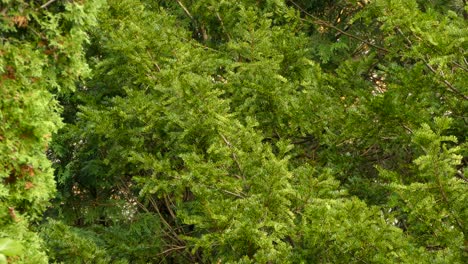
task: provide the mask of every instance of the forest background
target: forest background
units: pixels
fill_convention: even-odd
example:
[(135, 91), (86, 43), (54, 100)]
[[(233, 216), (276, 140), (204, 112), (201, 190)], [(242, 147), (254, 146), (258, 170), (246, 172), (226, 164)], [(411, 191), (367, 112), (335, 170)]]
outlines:
[(0, 263), (456, 263), (468, 262), (467, 215), (467, 182), (468, 62), (468, 9), (467, 0), (211, 0), (76, 0), (0, 0)]

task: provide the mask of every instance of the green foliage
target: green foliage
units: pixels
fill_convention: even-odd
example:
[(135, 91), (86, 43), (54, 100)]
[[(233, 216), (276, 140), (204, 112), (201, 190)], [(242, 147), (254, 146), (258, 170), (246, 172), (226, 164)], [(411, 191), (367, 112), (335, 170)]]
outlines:
[(40, 7), (35, 1), (1, 1), (2, 13), (0, 31), (0, 201), (0, 239), (11, 239), (23, 246), (25, 250), (15, 252), (14, 256), (6, 253), (9, 262), (26, 263), (46, 263), (47, 259), (42, 251), (40, 240), (34, 232), (29, 230), (29, 224), (39, 219), (55, 192), (55, 183), (51, 166), (51, 161), (47, 159), (46, 152), (53, 133), (62, 125), (60, 117), (60, 107), (52, 92), (73, 90), (77, 79), (88, 73), (82, 44), (87, 41), (85, 30), (95, 22), (95, 14), (98, 3), (81, 5), (70, 3), (55, 3), (47, 7)]
[(23, 248), (21, 244), (17, 241), (12, 240), (3, 238), (4, 239), (0, 239), (0, 263), (5, 264), (3, 263), (7, 263), (7, 261), (6, 257), (9, 256), (11, 257), (20, 255), (23, 251)]
[(41, 226), (40, 234), (48, 250), (48, 256), (50, 260), (59, 263), (144, 263), (153, 262), (159, 259), (161, 254), (163, 241), (159, 219), (150, 214), (140, 214), (136, 217), (121, 224), (105, 227), (101, 225), (95, 225), (86, 229), (73, 227), (67, 225), (62, 222), (50, 219), (47, 223)]
[[(424, 153), (413, 161), (417, 168), (417, 172), (411, 180), (411, 184), (404, 185), (400, 182), (396, 181), (392, 184), (392, 188), (395, 193), (392, 203), (395, 213), (400, 225), (410, 234), (416, 238), (418, 243), (430, 250), (440, 250), (439, 254), (445, 261), (453, 263), (462, 263), (463, 259), (467, 257), (465, 252), (459, 250), (465, 247), (464, 236), (467, 232), (465, 223), (468, 211), (466, 206), (467, 192), (467, 186), (459, 179), (455, 177), (457, 171), (456, 167), (460, 165), (462, 157), (459, 153), (462, 146), (448, 147), (448, 144), (457, 142), (456, 137), (442, 135), (450, 126), (451, 118), (435, 118), (433, 130), (428, 124), (424, 124), (414, 134), (414, 142), (421, 147)], [(386, 171), (382, 171), (383, 177), (394, 178), (399, 176)]]
[[(192, 0), (162, 1), (108, 0), (95, 18), (97, 4), (52, 4), (49, 11), (30, 10), (48, 17), (35, 23), (50, 40), (42, 46), (41, 39), (22, 27), (14, 16), (2, 35), (15, 39), (2, 46), (6, 55), (1, 58), (5, 86), (0, 115), (6, 126), (0, 133), (2, 176), (8, 183), (11, 172), (21, 172), (14, 182), (0, 185), (0, 209), (2, 219), (0, 236), (17, 239), (31, 255), (46, 261), (36, 234), (28, 230), (26, 220), (39, 219), (54, 189), (49, 160), (54, 164), (58, 193), (48, 214), (51, 218), (39, 228), (51, 261), (70, 263), (330, 263), (463, 263), (466, 258), (466, 157), (467, 68), (466, 61), (467, 21), (460, 1), (302, 1), (250, 0), (234, 1)], [(55, 134), (48, 161), (42, 149), (60, 126), (60, 106), (66, 125)]]
[(111, 259), (110, 255), (104, 250), (100, 248), (96, 241), (93, 233), (73, 228), (56, 221), (52, 221), (42, 227), (44, 231), (41, 234), (48, 249), (48, 256), (50, 260), (59, 263), (109, 263)]
[(387, 223), (378, 208), (369, 208), (361, 201), (350, 199), (345, 200), (337, 199), (330, 200), (326, 199), (316, 199), (307, 206), (301, 224), (298, 229), (299, 245), (297, 254), (293, 254), (298, 258), (296, 262), (307, 263), (394, 263), (414, 263), (418, 262), (425, 263), (429, 261), (422, 250), (411, 245), (399, 229)]

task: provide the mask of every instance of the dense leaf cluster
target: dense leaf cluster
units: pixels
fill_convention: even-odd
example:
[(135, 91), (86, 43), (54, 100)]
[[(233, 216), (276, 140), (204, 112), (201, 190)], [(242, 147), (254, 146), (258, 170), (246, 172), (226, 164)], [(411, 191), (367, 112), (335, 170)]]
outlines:
[(52, 136), (62, 124), (59, 103), (54, 95), (58, 92), (68, 92), (75, 89), (75, 81), (89, 72), (82, 44), (89, 40), (85, 31), (96, 23), (97, 4), (84, 5), (57, 3), (52, 6), (41, 5), (38, 1), (10, 1), (2, 0), (0, 6), (0, 159), (0, 263), (12, 262), (41, 263), (48, 261), (38, 234), (30, 230), (29, 223), (40, 220), (46, 207), (54, 196), (56, 190), (51, 161), (45, 156)]
[[(0, 178), (0, 257), (11, 262), (116, 263), (465, 263), (468, 257), (466, 231), (467, 208), (466, 143), (468, 96), (468, 7), (464, 1), (375, 0), (371, 1), (193, 0), (156, 1), (137, 0), (52, 2), (40, 5), (34, 1), (4, 2), (0, 52)], [(53, 204), (43, 213), (51, 198)], [(42, 223), (34, 222), (42, 216)]]

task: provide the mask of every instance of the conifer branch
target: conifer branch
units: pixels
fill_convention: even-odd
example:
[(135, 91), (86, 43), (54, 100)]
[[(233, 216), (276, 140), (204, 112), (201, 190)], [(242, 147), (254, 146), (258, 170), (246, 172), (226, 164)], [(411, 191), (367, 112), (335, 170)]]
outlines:
[(410, 129), (407, 125), (403, 124), (402, 123), (403, 128), (409, 132), (410, 134), (414, 134), (411, 128)]
[[(232, 157), (238, 168), (241, 173), (242, 174), (243, 174), (243, 171), (241, 166), (238, 160), (237, 161), (237, 157), (233, 150), (232, 152)], [(221, 134), (220, 135), (227, 146), (231, 149), (233, 148), (232, 144), (228, 141), (226, 137)], [(246, 180), (245, 179), (245, 177), (242, 175), (242, 179)]]
[(427, 68), (432, 72), (437, 75), (442, 77), (441, 80), (453, 93), (457, 94), (465, 100), (468, 100), (468, 96), (466, 95), (465, 95), (455, 87), (447, 80), (439, 73), (424, 59), (422, 59)]
[[(171, 205), (170, 205), (168, 200), (171, 200), (166, 196), (168, 195), (164, 195), (164, 200), (166, 207), (174, 221), (178, 218), (176, 216), (175, 214), (171, 208)], [(172, 205), (172, 200), (171, 203)]]
[[(449, 90), (463, 98), (464, 100), (468, 100), (468, 96), (464, 95), (463, 93), (447, 80), (444, 77), (444, 76), (437, 72), (429, 63), (426, 59), (423, 58), (421, 59), (426, 67), (432, 72), (436, 75), (441, 77), (441, 81), (447, 86)], [(410, 49), (413, 45), (412, 41), (405, 35), (399, 27), (396, 27), (396, 31), (403, 37), (409, 46)]]
[(359, 41), (375, 48), (383, 52), (388, 53), (390, 52), (390, 50), (372, 43), (366, 40), (355, 35), (349, 33), (335, 26), (329, 22), (326, 21), (319, 18), (308, 12), (303, 8), (293, 1), (291, 0), (287, 0), (290, 2), (295, 6), (303, 13), (312, 19), (310, 22), (314, 24), (320, 25), (329, 28), (331, 28), (337, 31), (342, 34)]
[[(176, 0), (176, 1), (181, 8), (183, 9), (187, 16), (191, 19), (195, 26), (197, 23), (197, 22), (194, 17), (180, 0)], [(208, 40), (208, 34), (207, 34), (205, 26), (204, 27), (203, 22), (200, 27), (200, 28), (202, 35), (204, 41)]]
[[(359, 41), (375, 48), (386, 53), (391, 51), (387, 49), (374, 44), (366, 40), (354, 35), (342, 30), (328, 22), (321, 19), (311, 14), (304, 9), (292, 0), (287, 0), (299, 9), (303, 13), (308, 17), (312, 18), (312, 23), (330, 28), (335, 30), (342, 34)], [(464, 94), (451, 83), (442, 76), (441, 80), (449, 89), (449, 90), (463, 98), (464, 100), (468, 100), (468, 96)], [(436, 75), (441, 76), (426, 60), (422, 59), (427, 68)], [(404, 36), (399, 28), (396, 28), (402, 36), (406, 38), (407, 42), (409, 41), (409, 44), (412, 45), (411, 41), (405, 36)]]
[(462, 232), (463, 233), (464, 228), (464, 224), (461, 221), (457, 216), (453, 210), (446, 193), (439, 175), (438, 169), (436, 166), (436, 169), (435, 174), (438, 187), (442, 197), (448, 208), (453, 218), (458, 226)]

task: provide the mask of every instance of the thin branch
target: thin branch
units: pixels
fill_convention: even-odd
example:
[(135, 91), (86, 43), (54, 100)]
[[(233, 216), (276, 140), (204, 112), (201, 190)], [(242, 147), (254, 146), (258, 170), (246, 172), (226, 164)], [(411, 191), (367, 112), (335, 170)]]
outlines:
[(435, 74), (442, 77), (441, 80), (453, 93), (457, 94), (463, 98), (463, 99), (468, 100), (468, 96), (466, 95), (465, 95), (455, 87), (448, 81), (439, 73), (424, 59), (422, 59), (427, 68), (428, 68)]
[(174, 221), (178, 220), (177, 219), (177, 216), (176, 218), (175, 214), (171, 208), (171, 205), (170, 205), (168, 200), (170, 199), (166, 197), (168, 196), (166, 194), (164, 197), (164, 201), (167, 208), (170, 214)]
[(168, 253), (172, 251), (184, 249), (187, 247), (185, 246), (180, 246), (176, 247), (170, 248), (158, 254), (159, 255), (163, 255)]
[(122, 194), (123, 192), (123, 196), (124, 194), (126, 200), (128, 201), (132, 201), (136, 203), (136, 205), (146, 213), (149, 213), (149, 210), (140, 202), (139, 202), (137, 198), (134, 198), (130, 197), (128, 193), (129, 193), (128, 187), (122, 179), (121, 181), (121, 185), (117, 187)]
[(147, 53), (148, 55), (155, 65), (159, 73), (160, 71), (161, 73), (161, 69), (157, 62), (153, 57), (149, 51), (148, 49)]
[(456, 173), (456, 177), (462, 180), (466, 183), (468, 183), (468, 178), (465, 177), (461, 170), (458, 170)]
[(238, 168), (242, 175), (242, 180), (243, 178), (245, 181), (245, 177), (243, 175), (243, 171), (241, 166), (237, 159), (237, 157), (233, 149), (233, 147), (231, 143), (221, 134), (220, 135), (226, 144), (232, 151), (232, 157)]
[(156, 202), (151, 198), (153, 197), (148, 197), (148, 198), (154, 209), (155, 209), (161, 220), (167, 227), (170, 233), (172, 233), (173, 239), (178, 242), (184, 244), (184, 240), (180, 239), (178, 235), (173, 228), (165, 219), (161, 213)]
[(412, 128), (411, 130), (408, 126), (407, 126), (404, 124), (402, 124), (403, 128), (406, 130), (411, 134), (413, 134)]
[(51, 4), (57, 1), (58, 0), (50, 0), (44, 4), (39, 7), (42, 9), (43, 9), (47, 7)]
[(456, 62), (452, 62), (454, 65), (460, 69), (464, 70), (464, 71), (468, 72), (468, 68), (463, 67), (462, 65)]
[(180, 0), (176, 0), (176, 1), (179, 5), (184, 11), (188, 17), (192, 20), (194, 20), (194, 18), (188, 10)]
[[(180, 0), (176, 0), (176, 1), (181, 8), (183, 9), (187, 16), (191, 19), (193, 24), (196, 25), (197, 25), (197, 22), (193, 16), (185, 6)], [(200, 30), (202, 34), (202, 36), (204, 41), (208, 40), (208, 35), (205, 27), (203, 23), (202, 22), (200, 26)]]
[[(334, 29), (335, 30), (342, 34), (359, 41), (375, 48), (386, 53), (387, 53), (391, 52), (389, 50), (383, 47), (374, 44), (366, 40), (354, 35), (347, 32), (335, 26), (330, 23), (319, 18), (309, 13), (304, 9), (292, 0), (287, 0), (290, 2), (295, 6), (303, 13), (307, 16), (313, 19), (311, 22), (315, 24), (323, 26)], [(308, 20), (303, 20), (306, 21), (310, 21)]]
[[(384, 52), (388, 53), (391, 52), (387, 49), (374, 44), (357, 36), (351, 34), (345, 31), (344, 31), (328, 22), (321, 19), (309, 13), (296, 3), (291, 0), (287, 0), (295, 6), (302, 12), (309, 17), (313, 19), (311, 22), (315, 24), (323, 26), (334, 29), (342, 34), (366, 44)], [(468, 100), (468, 96), (465, 95), (452, 84), (442, 76), (442, 82), (448, 87), (450, 91), (462, 97), (463, 99)], [(424, 64), (435, 74), (441, 76), (427, 61), (423, 59)], [(402, 36), (406, 38), (407, 42), (412, 45), (411, 41), (405, 36), (399, 28), (396, 28)], [(304, 20), (307, 21), (309, 20)], [(465, 62), (466, 64), (466, 59)]]
[[(427, 68), (436, 75), (441, 77), (441, 81), (449, 88), (449, 90), (463, 98), (463, 99), (468, 100), (468, 96), (465, 95), (459, 90), (455, 87), (449, 81), (445, 79), (443, 75), (439, 73), (430, 65), (426, 59), (423, 58), (421, 59)], [(405, 39), (408, 45), (410, 45), (411, 48), (413, 45), (412, 41), (405, 35), (399, 27), (396, 27), (397, 32)]]
[(443, 199), (447, 206), (453, 218), (458, 226), (462, 232), (463, 234), (464, 227), (463, 223), (461, 221), (453, 211), (450, 203), (441, 181), (440, 176), (438, 172), (438, 167), (436, 167), (435, 175), (438, 186)]
[(219, 13), (220, 12), (216, 12), (216, 15), (224, 32), (225, 32), (228, 40), (229, 41), (231, 40), (231, 36), (230, 35), (226, 29), (223, 21)]
[(227, 190), (221, 189), (221, 191), (227, 194), (229, 194), (239, 198), (243, 198), (241, 199), (245, 198), (243, 195), (232, 192)]

